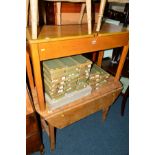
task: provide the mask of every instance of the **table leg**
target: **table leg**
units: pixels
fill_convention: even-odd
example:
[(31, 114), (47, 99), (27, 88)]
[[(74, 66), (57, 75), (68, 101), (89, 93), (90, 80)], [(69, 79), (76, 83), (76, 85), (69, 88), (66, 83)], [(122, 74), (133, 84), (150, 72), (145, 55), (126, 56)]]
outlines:
[(28, 21), (29, 13), (29, 0), (26, 0), (26, 27), (28, 25)]
[(92, 57), (92, 61), (95, 62), (96, 62), (97, 52), (93, 52)]
[(129, 85), (124, 95), (123, 96), (121, 108), (121, 115), (124, 116), (124, 113), (127, 99), (129, 95)]
[(106, 0), (101, 0), (100, 5), (99, 11), (97, 24), (96, 31), (99, 32), (100, 30), (102, 19), (105, 7), (106, 3)]
[(92, 23), (91, 14), (91, 0), (86, 0), (86, 7), (87, 15), (88, 29), (88, 34), (91, 34), (92, 32), (92, 25), (91, 21)]
[(97, 63), (97, 64), (100, 68), (102, 64), (102, 60), (104, 55), (104, 51), (99, 51)]
[(57, 12), (57, 25), (61, 25), (61, 2), (56, 2)]
[(32, 39), (37, 39), (37, 28), (38, 14), (38, 0), (30, 0), (30, 6), (31, 14), (31, 18), (32, 32)]
[(103, 108), (102, 117), (103, 120), (104, 122), (107, 116), (108, 110), (109, 112), (109, 107), (108, 107), (104, 109)]
[(54, 150), (55, 148), (55, 136), (54, 127), (53, 126), (49, 124), (49, 132), (50, 144), (51, 150)]
[(43, 155), (44, 153), (44, 148), (43, 143), (40, 147), (40, 154)]
[(80, 15), (79, 24), (82, 24), (82, 20), (83, 18), (86, 5), (87, 4), (83, 3), (81, 8)]

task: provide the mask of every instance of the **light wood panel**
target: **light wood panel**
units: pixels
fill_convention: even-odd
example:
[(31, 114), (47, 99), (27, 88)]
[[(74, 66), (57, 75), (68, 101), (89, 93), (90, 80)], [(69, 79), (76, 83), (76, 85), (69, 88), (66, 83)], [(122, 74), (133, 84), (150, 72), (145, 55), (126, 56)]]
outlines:
[[(95, 33), (96, 35), (95, 28), (94, 26), (93, 34), (89, 35), (87, 33), (87, 25), (85, 24), (81, 24), (83, 25), (70, 25), (52, 26), (47, 26), (47, 25), (42, 27), (38, 27), (38, 31), (39, 35), (37, 40), (33, 40), (31, 37), (31, 28), (29, 27), (27, 28), (26, 33), (27, 39), (29, 43), (39, 43), (55, 41), (64, 40), (82, 38), (93, 37)], [(128, 29), (121, 27), (123, 26), (117, 26), (112, 24), (104, 23), (101, 28), (100, 33), (98, 33), (98, 36), (102, 36), (109, 35), (117, 34), (128, 33)]]
[(41, 62), (43, 60), (44, 60), (52, 58), (55, 58), (67, 56), (79, 54), (93, 52), (95, 51), (109, 49), (123, 46), (127, 45), (128, 41), (128, 34), (126, 33), (122, 34), (116, 35), (115, 34), (111, 35), (100, 36), (99, 35), (97, 39), (92, 37), (83, 39), (83, 38), (69, 40), (56, 41), (45, 43), (40, 43), (39, 46), (39, 52)]

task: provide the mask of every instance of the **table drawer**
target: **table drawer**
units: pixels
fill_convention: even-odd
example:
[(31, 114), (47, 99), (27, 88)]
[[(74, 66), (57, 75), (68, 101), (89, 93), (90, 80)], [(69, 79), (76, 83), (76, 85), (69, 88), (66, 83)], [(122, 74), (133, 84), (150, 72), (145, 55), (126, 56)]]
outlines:
[(53, 58), (57, 58), (74, 55), (91, 52), (98, 51), (100, 50), (119, 47), (123, 45), (127, 45), (128, 41), (128, 34), (124, 33), (123, 33), (119, 35), (111, 35), (105, 36), (106, 37), (106, 41), (104, 37), (104, 36), (100, 37), (102, 36), (95, 37), (91, 36), (92, 37), (78, 38), (70, 39), (58, 40), (47, 42), (39, 43), (38, 47), (39, 49), (39, 56), (41, 61), (44, 60)]

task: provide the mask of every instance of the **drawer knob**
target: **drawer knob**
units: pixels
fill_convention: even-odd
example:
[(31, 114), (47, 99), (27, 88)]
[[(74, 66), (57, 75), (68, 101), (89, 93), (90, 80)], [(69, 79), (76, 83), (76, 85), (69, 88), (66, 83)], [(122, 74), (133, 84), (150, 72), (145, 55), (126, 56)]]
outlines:
[(44, 48), (40, 50), (42, 51), (41, 52), (45, 51), (45, 48)]

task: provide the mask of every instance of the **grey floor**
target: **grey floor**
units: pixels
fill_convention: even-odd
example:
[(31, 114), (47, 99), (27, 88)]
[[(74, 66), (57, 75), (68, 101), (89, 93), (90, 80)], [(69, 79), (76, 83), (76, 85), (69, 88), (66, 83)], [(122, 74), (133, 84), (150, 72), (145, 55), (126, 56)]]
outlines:
[[(57, 129), (56, 136), (56, 146), (55, 151), (51, 152), (50, 147), (49, 140), (47, 135), (44, 131), (43, 133), (43, 142), (45, 147), (44, 154), (45, 155), (128, 155), (129, 153), (129, 100), (128, 98), (125, 111), (125, 115), (122, 117), (120, 114), (121, 105), (122, 97), (119, 97), (111, 107), (106, 120), (103, 124), (102, 117), (102, 113), (98, 112), (80, 121), (62, 129)], [(41, 153), (37, 152), (32, 154), (33, 155), (38, 155)]]

